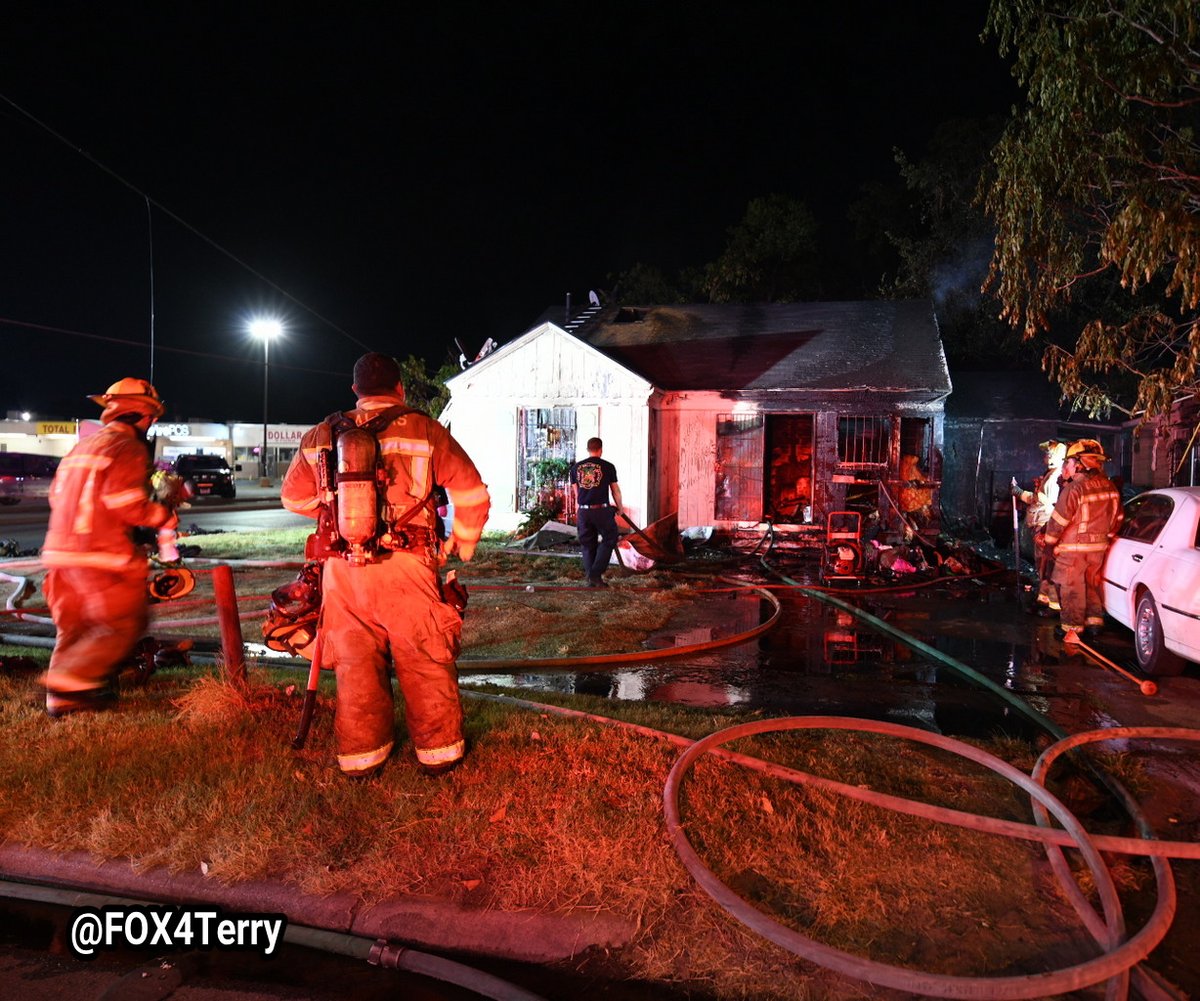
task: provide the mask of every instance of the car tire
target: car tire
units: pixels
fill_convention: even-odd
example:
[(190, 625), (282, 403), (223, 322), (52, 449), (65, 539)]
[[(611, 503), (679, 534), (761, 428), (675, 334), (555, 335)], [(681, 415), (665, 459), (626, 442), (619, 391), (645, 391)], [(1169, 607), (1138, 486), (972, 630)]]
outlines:
[(1180, 674), (1186, 665), (1184, 660), (1166, 648), (1160, 616), (1152, 594), (1147, 590), (1138, 600), (1133, 626), (1135, 652), (1139, 666), (1144, 673), (1153, 676), (1174, 676)]

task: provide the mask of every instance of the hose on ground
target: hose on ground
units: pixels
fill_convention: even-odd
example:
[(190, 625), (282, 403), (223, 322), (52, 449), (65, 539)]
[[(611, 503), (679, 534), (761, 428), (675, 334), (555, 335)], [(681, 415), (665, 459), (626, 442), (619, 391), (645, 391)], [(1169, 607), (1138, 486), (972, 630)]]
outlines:
[[(1035, 998), (1076, 990), (1125, 975), (1127, 970), (1148, 956), (1165, 935), (1174, 911), (1174, 892), (1159, 898), (1150, 921), (1132, 937), (1123, 941), (1123, 920), (1114, 884), (1094, 841), (1071, 812), (1039, 783), (990, 753), (941, 735), (891, 723), (839, 717), (795, 717), (786, 719), (757, 721), (728, 728), (697, 741), (678, 758), (667, 778), (663, 799), (668, 833), (684, 865), (708, 895), (743, 925), (796, 955), (848, 976), (878, 985), (934, 997), (1004, 999)], [(1068, 967), (1041, 973), (996, 977), (969, 977), (928, 973), (866, 959), (806, 937), (774, 920), (732, 891), (704, 864), (686, 836), (680, 812), (679, 792), (684, 777), (701, 755), (734, 739), (769, 732), (801, 729), (833, 729), (871, 732), (926, 743), (974, 761), (1021, 787), (1070, 834), (1093, 876), (1104, 910), (1103, 939), (1109, 950), (1102, 955)]]
[[(283, 934), (284, 942), (361, 960), (389, 969), (403, 970), (467, 989), (483, 997), (503, 1001), (546, 1001), (543, 997), (473, 967), (429, 953), (388, 942), (341, 932), (288, 923)], [(0, 880), (0, 897), (77, 908), (83, 907), (144, 906), (152, 902), (81, 890), (67, 886), (25, 883), (5, 878)]]

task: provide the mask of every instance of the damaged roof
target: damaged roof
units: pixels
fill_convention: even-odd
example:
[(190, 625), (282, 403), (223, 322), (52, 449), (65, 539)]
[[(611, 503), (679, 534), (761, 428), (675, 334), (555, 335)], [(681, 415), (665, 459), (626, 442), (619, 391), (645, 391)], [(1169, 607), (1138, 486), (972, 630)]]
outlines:
[(951, 392), (951, 383), (931, 301), (923, 300), (772, 304), (694, 305), (608, 308), (576, 331), (576, 336), (666, 391), (736, 391), (753, 394), (796, 389), (825, 393), (855, 390), (889, 391), (939, 398)]

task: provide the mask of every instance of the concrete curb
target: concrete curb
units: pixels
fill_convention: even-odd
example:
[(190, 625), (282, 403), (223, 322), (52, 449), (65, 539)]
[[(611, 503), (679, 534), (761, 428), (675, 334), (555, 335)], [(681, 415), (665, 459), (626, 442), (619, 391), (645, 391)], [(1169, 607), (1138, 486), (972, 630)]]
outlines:
[(494, 911), (474, 909), (439, 898), (408, 896), (391, 898), (369, 906), (353, 893), (340, 893), (324, 897), (305, 894), (281, 882), (267, 880), (227, 885), (197, 873), (171, 873), (162, 868), (138, 873), (128, 861), (98, 861), (83, 851), (61, 854), (16, 844), (0, 845), (0, 879), (43, 884), (152, 902), (183, 905), (210, 904), (235, 913), (283, 913), (290, 923), (374, 939), (384, 939), (426, 949), (542, 964), (569, 959), (593, 947), (617, 949), (631, 942), (636, 923), (611, 914), (560, 915), (528, 911)]

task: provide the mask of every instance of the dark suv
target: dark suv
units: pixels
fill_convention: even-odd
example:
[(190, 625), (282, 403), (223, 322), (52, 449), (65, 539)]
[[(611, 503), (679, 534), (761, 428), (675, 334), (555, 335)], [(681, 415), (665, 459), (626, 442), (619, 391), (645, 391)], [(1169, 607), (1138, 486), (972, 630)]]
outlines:
[(60, 461), (60, 457), (22, 453), (0, 452), (0, 504), (9, 505), (17, 504), (22, 498), (46, 497)]
[(233, 498), (237, 495), (233, 475), (234, 471), (223, 457), (215, 455), (180, 455), (174, 461), (174, 471), (192, 484), (196, 496), (219, 495), (226, 498)]

